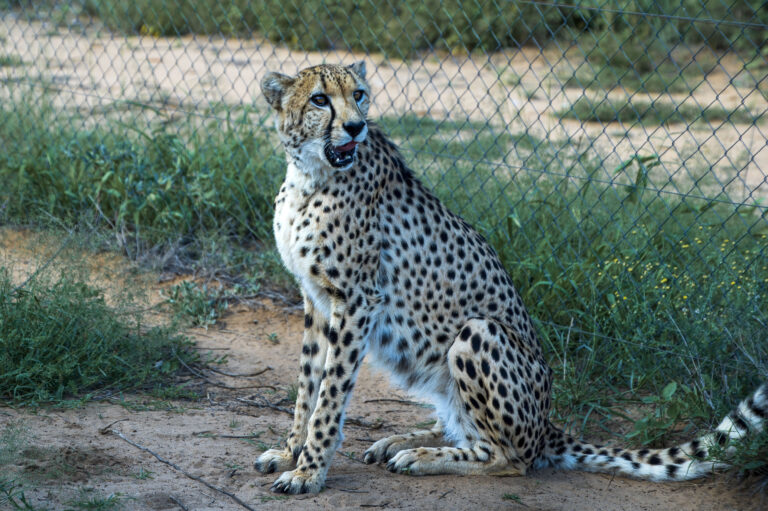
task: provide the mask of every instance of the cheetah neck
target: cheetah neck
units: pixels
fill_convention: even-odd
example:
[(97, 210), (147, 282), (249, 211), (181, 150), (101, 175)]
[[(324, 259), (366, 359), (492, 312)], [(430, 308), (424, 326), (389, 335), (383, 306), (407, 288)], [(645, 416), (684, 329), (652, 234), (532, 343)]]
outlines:
[(288, 163), (286, 171), (285, 183), (286, 187), (299, 191), (301, 195), (308, 197), (314, 194), (328, 179), (328, 172), (313, 166), (302, 166), (291, 159), (288, 159)]

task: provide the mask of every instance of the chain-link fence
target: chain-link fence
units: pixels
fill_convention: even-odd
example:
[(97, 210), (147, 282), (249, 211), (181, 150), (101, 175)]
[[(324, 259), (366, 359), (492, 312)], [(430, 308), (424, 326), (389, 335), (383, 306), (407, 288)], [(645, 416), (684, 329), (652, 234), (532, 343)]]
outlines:
[[(275, 183), (248, 181), (239, 188), (236, 208), (227, 193), (199, 181), (198, 215), (179, 224), (170, 194), (210, 171), (209, 162), (198, 162), (196, 175), (147, 174), (117, 186), (110, 183), (128, 149), (99, 143), (98, 137), (161, 139), (168, 152), (166, 166), (178, 170), (179, 160), (199, 158), (206, 141), (227, 132), (246, 153), (215, 151), (218, 165), (244, 172), (269, 165), (277, 174), (282, 160), (257, 83), (267, 69), (290, 73), (315, 63), (366, 60), (374, 98), (370, 114), (392, 135), (419, 177), (493, 242), (544, 330), (554, 353), (578, 336), (585, 353), (620, 339), (628, 350), (617, 357), (655, 357), (660, 368), (667, 352), (676, 354), (686, 368), (714, 358), (733, 368), (743, 363), (734, 346), (768, 341), (767, 204), (768, 6), (760, 0), (587, 0), (579, 2), (476, 0), (337, 1), (153, 0), (0, 1), (0, 93), (6, 125), (16, 117), (39, 116), (49, 132), (67, 133), (69, 157), (86, 162), (68, 172), (97, 172), (96, 185), (75, 205), (99, 210), (107, 220), (124, 219), (130, 234), (165, 228), (189, 237), (219, 211), (203, 204), (211, 194), (221, 200), (229, 231), (268, 246), (269, 229), (256, 226), (271, 215), (267, 200)], [(51, 186), (39, 202), (48, 212), (81, 192)], [(192, 155), (172, 150), (193, 140), (199, 145)], [(150, 211), (166, 223), (145, 226)], [(138, 197), (132, 215), (119, 208)], [(110, 206), (110, 193), (124, 198)], [(630, 348), (644, 345), (644, 356)]]

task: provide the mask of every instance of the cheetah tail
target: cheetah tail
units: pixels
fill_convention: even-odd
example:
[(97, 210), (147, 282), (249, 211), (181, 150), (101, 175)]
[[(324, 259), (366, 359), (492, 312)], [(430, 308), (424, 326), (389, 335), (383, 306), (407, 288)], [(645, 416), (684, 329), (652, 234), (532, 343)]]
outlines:
[(708, 460), (709, 448), (717, 444), (723, 446), (727, 455), (735, 450), (729, 440), (741, 438), (750, 432), (761, 432), (768, 421), (768, 383), (764, 383), (723, 419), (714, 431), (681, 445), (663, 449), (641, 449), (635, 450), (589, 444), (575, 439), (550, 423), (547, 435), (547, 443), (543, 453), (535, 464), (536, 468), (548, 466), (597, 472), (619, 472), (633, 477), (654, 481), (678, 481), (698, 478), (710, 473), (713, 469), (727, 467), (727, 463)]

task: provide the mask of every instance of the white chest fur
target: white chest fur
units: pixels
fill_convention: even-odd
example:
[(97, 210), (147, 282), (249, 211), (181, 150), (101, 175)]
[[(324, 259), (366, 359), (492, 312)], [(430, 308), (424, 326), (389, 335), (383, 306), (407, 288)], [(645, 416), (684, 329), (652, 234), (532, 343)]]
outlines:
[(305, 293), (324, 316), (330, 317), (330, 297), (312, 277), (310, 270), (314, 260), (313, 249), (320, 240), (315, 239), (316, 234), (307, 212), (308, 201), (311, 200), (315, 185), (313, 176), (299, 170), (294, 164), (290, 163), (287, 169), (286, 178), (276, 199), (273, 226), (277, 249), (287, 269), (296, 277)]

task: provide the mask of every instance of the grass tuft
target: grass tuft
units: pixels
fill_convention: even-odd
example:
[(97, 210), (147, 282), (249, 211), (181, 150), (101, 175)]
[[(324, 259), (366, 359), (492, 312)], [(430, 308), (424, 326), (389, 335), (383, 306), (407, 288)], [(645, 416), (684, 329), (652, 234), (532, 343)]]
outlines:
[(18, 55), (9, 54), (5, 55), (0, 55), (0, 68), (5, 67), (18, 67), (24, 65), (23, 60)]
[(67, 502), (74, 510), (89, 511), (112, 511), (122, 509), (123, 507), (124, 495), (117, 493), (104, 496), (97, 492), (92, 488), (82, 488), (78, 497)]
[(3, 509), (8, 509), (16, 511), (42, 511), (31, 504), (26, 497), (23, 483), (16, 479), (10, 478), (4, 475), (0, 475), (0, 507)]
[(227, 302), (222, 299), (223, 293), (221, 289), (211, 289), (206, 284), (200, 285), (190, 281), (184, 281), (170, 287), (166, 295), (165, 304), (169, 307), (176, 317), (186, 322), (191, 326), (206, 328), (211, 325), (215, 324), (227, 307)]
[(732, 465), (728, 472), (736, 478), (742, 480), (757, 491), (764, 493), (768, 490), (768, 428), (758, 433), (753, 433), (740, 440), (732, 441), (732, 452), (728, 453), (724, 446), (716, 445), (710, 448), (709, 459), (713, 461), (723, 461)]
[(166, 382), (180, 367), (174, 352), (191, 364), (197, 357), (188, 350), (189, 342), (168, 328), (146, 326), (140, 314), (110, 307), (100, 290), (64, 274), (56, 277), (44, 274), (38, 275), (19, 289), (15, 287), (6, 268), (0, 268), (0, 398), (7, 404), (32, 404), (61, 401), (72, 397), (83, 398), (101, 391), (113, 391), (151, 387)]

